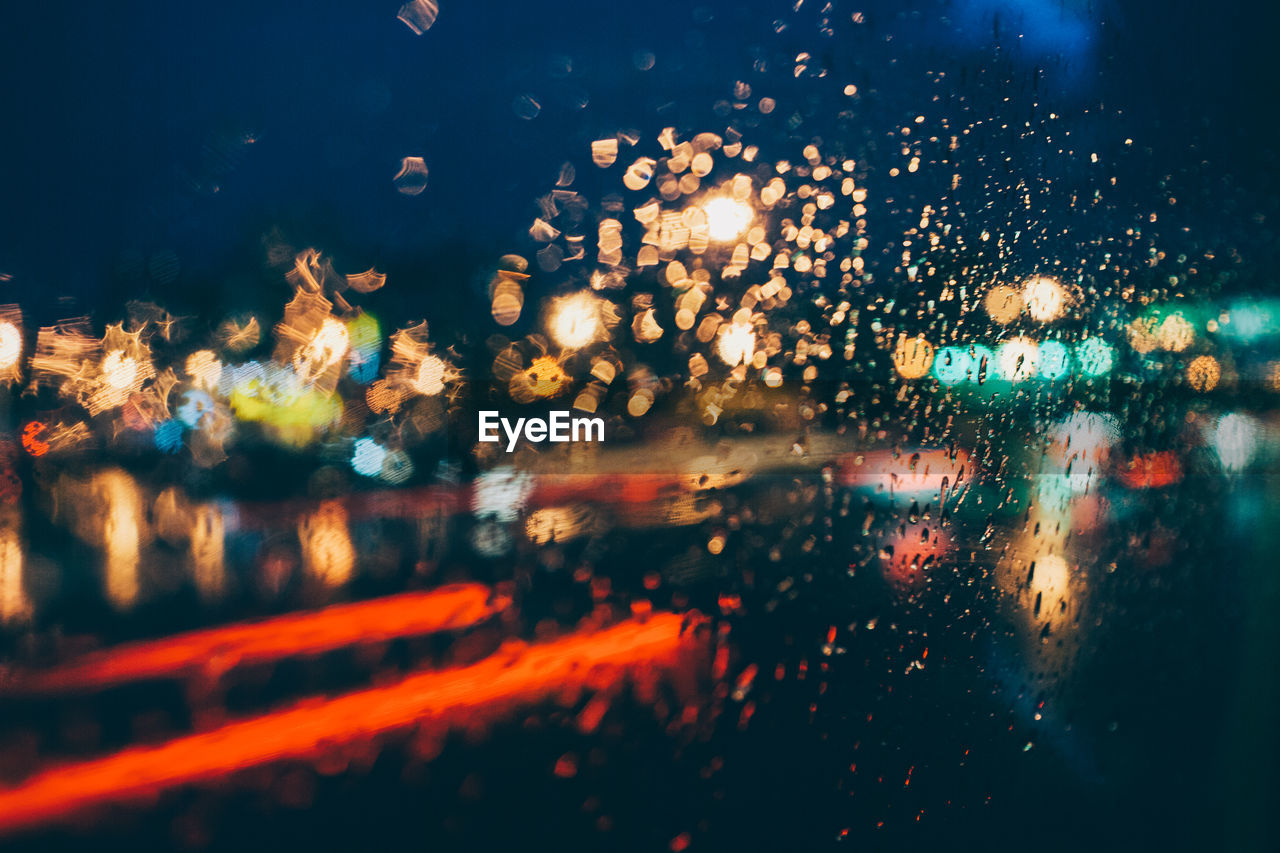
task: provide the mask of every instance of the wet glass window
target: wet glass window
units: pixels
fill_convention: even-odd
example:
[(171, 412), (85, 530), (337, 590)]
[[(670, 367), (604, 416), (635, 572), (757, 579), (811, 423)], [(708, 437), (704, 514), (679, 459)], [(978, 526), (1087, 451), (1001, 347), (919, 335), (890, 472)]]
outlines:
[(16, 850), (825, 850), (829, 849), (1276, 850), (1280, 623), (1280, 317), (1275, 38), (1280, 12), (1261, 0), (754, 0), (686, 3), (442, 2), (292, 4), (230, 0), (222, 4), (25, 5), (0, 12), (0, 842)]

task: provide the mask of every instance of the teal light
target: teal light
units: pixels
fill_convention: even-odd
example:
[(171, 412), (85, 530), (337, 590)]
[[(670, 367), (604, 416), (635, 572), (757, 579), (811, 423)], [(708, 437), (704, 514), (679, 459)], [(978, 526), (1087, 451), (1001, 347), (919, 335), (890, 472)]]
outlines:
[(1075, 354), (1077, 362), (1086, 376), (1097, 376), (1104, 375), (1110, 372), (1113, 366), (1114, 352), (1113, 348), (1099, 338), (1089, 338), (1077, 345)]
[(980, 378), (984, 380), (994, 370), (994, 354), (991, 349), (983, 345), (975, 344), (968, 347), (968, 353), (972, 361), (972, 368), (969, 377), (971, 381), (978, 382)]
[(1058, 341), (1048, 341), (1040, 344), (1038, 356), (1038, 371), (1041, 376), (1050, 380), (1056, 380), (1067, 373), (1070, 365), (1070, 357), (1067, 347)]
[(933, 365), (933, 370), (937, 379), (946, 386), (954, 385), (966, 379), (973, 365), (973, 359), (965, 348), (953, 346), (942, 347), (937, 353)]
[(1276, 329), (1275, 304), (1270, 301), (1256, 301), (1250, 300), (1233, 303), (1230, 307), (1229, 322), (1224, 331), (1231, 337), (1247, 342), (1274, 333)]
[(932, 369), (936, 378), (945, 385), (954, 385), (964, 381), (977, 382), (982, 368), (991, 369), (993, 355), (990, 349), (981, 345), (965, 346), (949, 346), (941, 348), (936, 354)]

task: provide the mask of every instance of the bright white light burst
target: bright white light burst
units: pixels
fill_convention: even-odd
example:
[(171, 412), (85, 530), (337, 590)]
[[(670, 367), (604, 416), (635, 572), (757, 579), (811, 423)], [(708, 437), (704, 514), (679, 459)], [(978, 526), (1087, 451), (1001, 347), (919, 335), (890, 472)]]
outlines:
[(9, 322), (0, 322), (0, 369), (9, 369), (17, 363), (22, 353), (22, 337), (20, 332), (14, 324)]
[(562, 299), (554, 306), (550, 324), (551, 335), (559, 346), (566, 349), (575, 349), (583, 347), (600, 338), (602, 329), (600, 299), (584, 291)]
[(721, 328), (717, 346), (717, 353), (724, 362), (731, 367), (744, 363), (750, 363), (754, 355), (756, 340), (755, 332), (753, 326), (747, 323), (735, 323)]
[(1023, 295), (1028, 311), (1032, 318), (1040, 322), (1050, 322), (1062, 314), (1066, 301), (1066, 293), (1062, 285), (1053, 278), (1038, 276), (1028, 280), (1023, 289)]
[(749, 227), (753, 218), (753, 210), (749, 205), (726, 197), (718, 197), (710, 200), (702, 207), (707, 216), (708, 232), (711, 239), (720, 242), (726, 242), (738, 239)]

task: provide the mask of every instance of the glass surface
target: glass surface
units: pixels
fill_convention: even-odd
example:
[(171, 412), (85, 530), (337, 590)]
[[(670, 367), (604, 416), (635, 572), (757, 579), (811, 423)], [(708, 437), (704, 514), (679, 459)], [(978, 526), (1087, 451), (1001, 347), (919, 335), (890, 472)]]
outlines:
[(0, 15), (0, 841), (7, 849), (344, 850), (1277, 850), (1280, 560), (1280, 316), (1274, 3), (1131, 0), (748, 0), (732, 3), (229, 3), (11, 4)]

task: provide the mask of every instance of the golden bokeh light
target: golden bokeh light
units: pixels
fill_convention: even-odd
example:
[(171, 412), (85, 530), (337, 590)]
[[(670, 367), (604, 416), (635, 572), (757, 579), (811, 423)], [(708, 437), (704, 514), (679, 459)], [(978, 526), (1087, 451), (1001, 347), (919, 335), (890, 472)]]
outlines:
[(1023, 297), (1014, 288), (1003, 285), (998, 285), (989, 291), (984, 300), (984, 308), (993, 321), (1003, 325), (1013, 322), (1021, 313), (1024, 307)]
[(1221, 369), (1219, 363), (1212, 355), (1201, 355), (1191, 361), (1186, 370), (1186, 377), (1188, 382), (1194, 390), (1202, 392), (1212, 391), (1219, 383), (1221, 376)]
[(445, 390), (446, 366), (444, 361), (435, 355), (428, 355), (421, 361), (415, 375), (413, 385), (418, 392), (428, 396), (436, 396)]
[(350, 347), (350, 333), (346, 325), (332, 316), (324, 318), (319, 328), (305, 345), (297, 349), (293, 356), (294, 369), (305, 382), (313, 383), (332, 368), (340, 363)]
[(1191, 345), (1195, 339), (1195, 329), (1192, 323), (1179, 312), (1168, 316), (1160, 324), (1156, 332), (1157, 341), (1161, 348), (1171, 352), (1181, 352)]
[(932, 344), (920, 336), (910, 337), (903, 335), (898, 338), (894, 352), (893, 359), (894, 367), (903, 378), (912, 379), (920, 378), (927, 375), (934, 360), (935, 350)]
[(213, 390), (218, 384), (222, 371), (222, 363), (212, 350), (199, 350), (189, 355), (185, 363), (185, 370), (195, 386), (207, 390)]
[(1125, 327), (1126, 335), (1132, 348), (1140, 354), (1147, 354), (1156, 349), (1159, 344), (1159, 340), (1156, 334), (1155, 320), (1148, 318), (1136, 318)]

